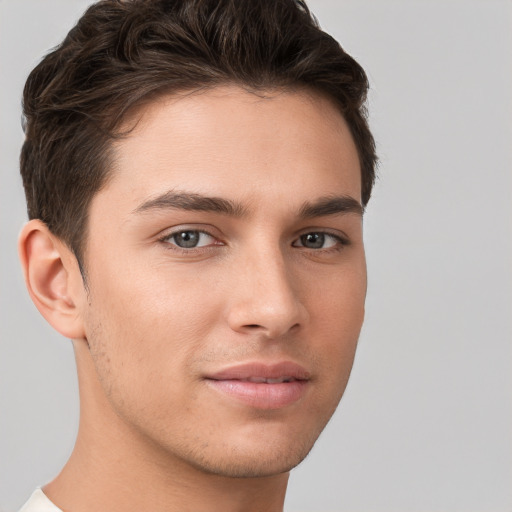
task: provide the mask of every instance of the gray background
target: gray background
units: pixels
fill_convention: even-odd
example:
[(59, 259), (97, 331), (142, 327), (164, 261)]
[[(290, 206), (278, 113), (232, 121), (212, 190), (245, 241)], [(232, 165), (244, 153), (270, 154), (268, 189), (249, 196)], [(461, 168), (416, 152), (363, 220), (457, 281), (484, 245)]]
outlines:
[[(342, 404), (306, 462), (292, 473), (286, 511), (490, 512), (512, 510), (512, 273), (511, 156), (512, 133), (512, 1), (459, 0), (428, 1), (310, 0), (310, 5), (323, 25), (366, 67), (372, 82), (371, 119), (381, 158), (380, 178), (365, 221), (370, 276), (367, 315), (352, 377)], [(16, 163), (23, 134), (20, 128), (20, 96), (25, 77), (46, 50), (59, 42), (89, 2), (85, 0), (0, 0), (0, 220), (0, 382), (0, 511), (16, 510), (35, 487), (56, 475), (72, 449), (78, 418), (77, 389), (71, 345), (45, 325), (25, 292), (16, 253), (16, 237), (25, 219), (24, 200)]]

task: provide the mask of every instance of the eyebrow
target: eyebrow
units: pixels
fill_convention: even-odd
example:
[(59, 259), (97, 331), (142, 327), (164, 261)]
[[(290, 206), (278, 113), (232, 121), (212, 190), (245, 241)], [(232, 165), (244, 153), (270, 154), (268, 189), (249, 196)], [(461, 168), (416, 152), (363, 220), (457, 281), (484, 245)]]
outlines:
[[(132, 213), (137, 214), (158, 210), (176, 209), (219, 213), (238, 218), (242, 217), (247, 214), (247, 210), (241, 203), (218, 197), (210, 197), (194, 193), (171, 191), (149, 199), (134, 209)], [(304, 202), (299, 211), (299, 216), (304, 219), (332, 215), (350, 213), (362, 216), (364, 212), (363, 206), (355, 199), (349, 196), (327, 196), (312, 202)]]
[(364, 213), (364, 208), (359, 201), (349, 196), (340, 196), (330, 197), (321, 198), (312, 203), (308, 202), (304, 203), (299, 212), (300, 217), (304, 219), (340, 214), (350, 213), (362, 216)]
[(170, 191), (156, 197), (149, 199), (138, 206), (132, 213), (142, 213), (155, 210), (178, 209), (190, 211), (199, 211), (219, 213), (234, 217), (243, 217), (246, 213), (246, 209), (240, 204), (227, 199), (215, 197), (209, 197), (198, 194), (172, 191)]

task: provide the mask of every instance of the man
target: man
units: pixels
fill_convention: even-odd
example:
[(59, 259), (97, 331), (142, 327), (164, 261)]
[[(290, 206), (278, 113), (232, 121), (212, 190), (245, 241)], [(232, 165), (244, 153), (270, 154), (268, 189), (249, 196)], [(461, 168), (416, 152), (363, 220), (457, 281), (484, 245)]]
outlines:
[(334, 411), (346, 387), (364, 314), (366, 275), (361, 219), (374, 182), (375, 147), (365, 116), (366, 77), (362, 68), (317, 26), (304, 3), (291, 0), (127, 0), (108, 0), (92, 5), (62, 43), (33, 70), (24, 89), (26, 138), (20, 160), (30, 220), (20, 235), (19, 250), (28, 290), (39, 311), (58, 332), (74, 341), (81, 401), (80, 427), (74, 451), (60, 474), (30, 499), (22, 511), (53, 510), (94, 511), (282, 511), (289, 471), (304, 459)]

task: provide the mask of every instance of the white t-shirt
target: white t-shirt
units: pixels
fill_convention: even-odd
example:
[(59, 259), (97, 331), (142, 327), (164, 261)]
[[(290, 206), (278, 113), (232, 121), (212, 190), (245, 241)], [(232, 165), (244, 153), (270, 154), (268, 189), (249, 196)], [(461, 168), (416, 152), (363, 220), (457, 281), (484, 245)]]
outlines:
[(56, 507), (47, 497), (39, 487), (33, 493), (27, 502), (23, 506), (18, 512), (62, 512), (62, 510)]

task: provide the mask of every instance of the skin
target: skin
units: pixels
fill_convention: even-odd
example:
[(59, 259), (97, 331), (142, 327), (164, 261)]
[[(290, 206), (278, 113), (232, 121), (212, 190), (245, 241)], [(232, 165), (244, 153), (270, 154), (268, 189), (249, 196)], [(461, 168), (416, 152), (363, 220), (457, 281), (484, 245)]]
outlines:
[[(282, 511), (289, 471), (305, 457), (336, 408), (347, 383), (364, 314), (366, 271), (362, 233), (360, 166), (356, 149), (344, 119), (329, 99), (304, 91), (253, 94), (232, 85), (183, 96), (166, 96), (142, 108), (125, 122), (133, 131), (114, 145), (114, 175), (91, 202), (85, 258), (87, 289), (83, 283), (74, 255), (37, 220), (29, 222), (20, 236), (20, 253), (30, 294), (39, 310), (57, 330), (74, 341), (81, 399), (80, 428), (74, 452), (59, 476), (43, 490), (62, 510), (243, 511)], [(205, 377), (236, 364), (255, 362), (270, 365), (284, 360), (304, 367), (308, 377), (298, 399), (283, 406), (257, 407), (220, 391)], [(223, 199), (233, 211), (190, 210), (190, 196), (196, 202), (198, 195)], [(336, 196), (349, 201), (349, 211), (340, 211), (340, 201), (326, 209), (311, 208)], [(186, 237), (199, 237), (199, 247), (178, 248), (177, 232)]]

